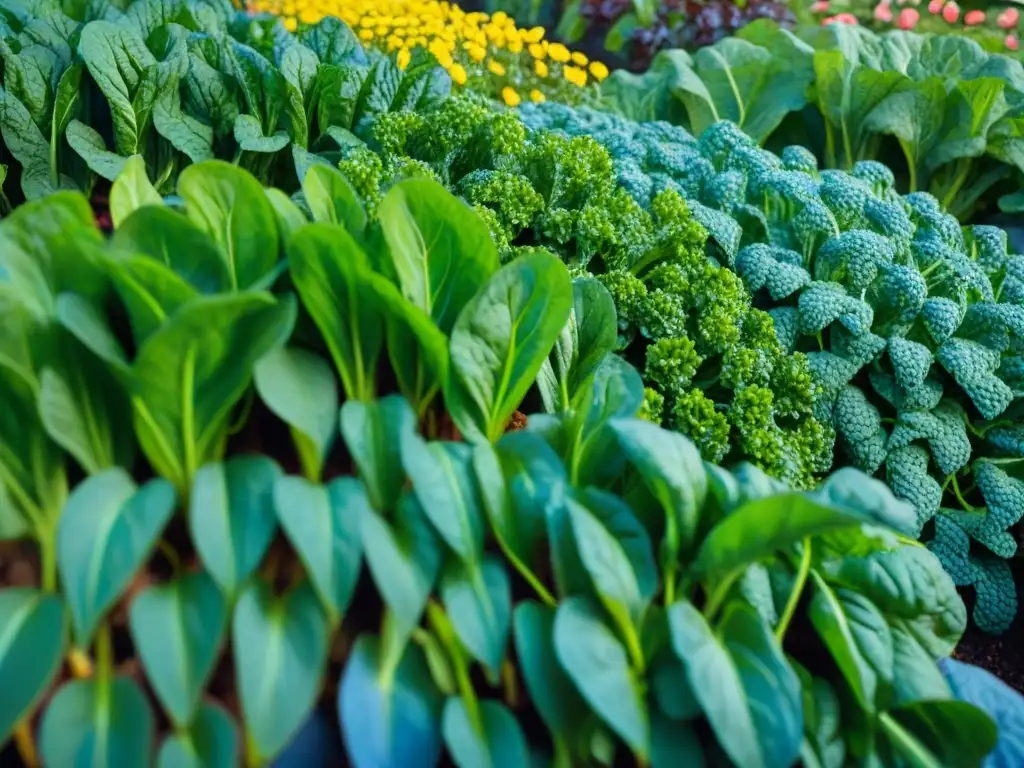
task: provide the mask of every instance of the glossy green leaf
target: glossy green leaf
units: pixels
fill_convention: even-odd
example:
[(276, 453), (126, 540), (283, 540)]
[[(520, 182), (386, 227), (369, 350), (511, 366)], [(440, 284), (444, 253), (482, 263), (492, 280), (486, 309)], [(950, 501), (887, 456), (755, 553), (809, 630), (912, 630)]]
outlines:
[(34, 588), (14, 587), (0, 590), (0, 688), (6, 692), (0, 699), (0, 740), (5, 740), (19, 720), (32, 710), (36, 702), (52, 682), (60, 667), (66, 638), (64, 608), (58, 596), (46, 594)]
[(605, 622), (596, 607), (583, 597), (572, 597), (560, 603), (554, 622), (554, 647), (558, 661), (589, 705), (638, 756), (647, 757), (650, 747), (650, 726), (642, 681), (630, 664), (629, 655), (613, 631)]
[(319, 693), (327, 655), (328, 628), (327, 619), (313, 589), (307, 583), (279, 598), (274, 596), (266, 584), (255, 581), (240, 596), (234, 612), (232, 642), (241, 704), (248, 741), (255, 755), (262, 760), (272, 759), (289, 743), (312, 710)]
[(341, 477), (325, 485), (318, 485), (299, 477), (287, 476), (277, 480), (274, 490), (275, 507), (281, 526), (306, 568), (307, 572), (331, 619), (337, 622), (344, 614), (352, 598), (360, 574), (362, 558), (362, 519), (372, 512), (362, 483), (354, 477)]
[(379, 638), (362, 634), (356, 641), (341, 678), (338, 693), (338, 710), (347, 754), (355, 768), (402, 768), (413, 765), (435, 765), (440, 757), (441, 745), (440, 712), (441, 698), (432, 681), (421, 651), (414, 645), (405, 646), (400, 658), (385, 658)]
[(48, 705), (40, 724), (38, 740), (40, 756), (45, 766), (72, 766), (87, 765), (93, 768), (118, 768), (147, 765), (152, 760), (155, 732), (154, 718), (145, 694), (133, 680), (127, 677), (117, 676), (105, 685), (97, 679), (74, 680), (61, 687)]
[(610, 292), (595, 278), (578, 278), (573, 280), (573, 305), (568, 321), (558, 336), (554, 347), (539, 372), (537, 383), (546, 410), (550, 412), (568, 409), (577, 392), (588, 384), (599, 364), (606, 354), (615, 350), (618, 342), (618, 329), (615, 305)]
[(491, 700), (478, 701), (479, 729), (475, 725), (462, 699), (450, 696), (445, 705), (442, 720), (442, 727), (445, 743), (457, 768), (525, 768), (528, 764), (528, 751), (524, 735), (514, 715), (500, 702)]
[(151, 586), (134, 598), (131, 604), (129, 617), (133, 640), (149, 680), (165, 710), (179, 728), (188, 726), (216, 660), (227, 628), (228, 605), (217, 584), (206, 572), (199, 571), (186, 574), (164, 584)]
[(298, 230), (289, 241), (287, 248), (292, 279), (305, 307), (321, 332), (340, 376), (347, 399), (370, 400), (375, 396), (375, 370), (383, 346), (385, 321), (374, 292), (368, 287), (370, 267), (366, 255), (348, 232), (337, 224), (316, 223)]
[(588, 714), (586, 705), (574, 686), (572, 681), (560, 665), (556, 654), (554, 642), (555, 609), (532, 600), (517, 603), (513, 616), (516, 656), (531, 702), (555, 738), (570, 742), (579, 733)]
[(269, 409), (291, 427), (304, 471), (308, 477), (318, 478), (324, 462), (337, 434), (336, 421), (339, 398), (335, 376), (329, 365), (323, 358), (298, 347), (282, 346), (273, 349), (258, 361), (254, 369), (254, 382), (258, 393)]
[(680, 765), (689, 768), (703, 768), (706, 764), (704, 747), (701, 743), (698, 733), (693, 725), (676, 721), (655, 710), (652, 714), (651, 768), (675, 768)]
[(144, 158), (140, 155), (135, 155), (126, 161), (121, 173), (111, 186), (109, 198), (110, 213), (115, 229), (121, 225), (133, 211), (148, 205), (163, 205), (163, 199), (149, 180)]
[(137, 570), (143, 565), (175, 510), (177, 499), (173, 488), (166, 480), (154, 479), (139, 488), (124, 469), (117, 467), (89, 477), (78, 485), (68, 498), (60, 517), (57, 533), (57, 558), (63, 590), (74, 625), (77, 645), (87, 647), (97, 626), (107, 611), (128, 585)]
[(220, 161), (208, 161), (190, 166), (181, 172), (178, 181), (178, 193), (184, 199), (189, 218), (213, 237), (220, 249), (233, 289), (245, 289), (259, 282), (272, 268), (278, 260), (278, 236), (275, 212), (257, 179), (236, 166)]
[(409, 301), (427, 313), (445, 334), (451, 331), (461, 310), (498, 269), (497, 251), (484, 222), (471, 208), (435, 181), (424, 179), (407, 179), (391, 188), (379, 205), (377, 214), (403, 294)]
[(154, 468), (181, 490), (187, 488), (200, 464), (220, 458), (232, 410), (250, 385), (253, 366), (268, 351), (284, 341), (292, 329), (296, 312), (294, 300), (277, 301), (267, 293), (239, 293), (196, 298), (184, 307), (143, 343), (133, 364), (135, 429), (139, 442)]
[(374, 508), (382, 513), (394, 508), (405, 482), (405, 471), (402, 465), (401, 448), (405, 441), (415, 433), (416, 419), (408, 403), (400, 397), (388, 396), (369, 403), (348, 400), (341, 408), (340, 419), (341, 432)]
[(402, 447), (402, 462), (411, 481), (415, 495), (431, 523), (448, 546), (466, 563), (476, 563), (482, 554), (484, 535), (484, 522), (472, 466), (472, 450), (464, 443), (444, 442), (428, 442), (414, 435), (405, 440)]
[(683, 664), (689, 685), (700, 703), (706, 717), (722, 748), (736, 764), (753, 768), (766, 765), (758, 740), (758, 735), (750, 712), (742, 678), (722, 640), (716, 635), (700, 612), (688, 601), (680, 601), (667, 608), (672, 648)]
[(240, 758), (240, 748), (235, 725), (229, 713), (220, 706), (210, 703), (202, 703), (187, 731), (167, 735), (157, 754), (156, 768), (236, 768)]
[(239, 114), (235, 120), (233, 128), (233, 136), (240, 149), (247, 152), (274, 154), (285, 148), (291, 142), (287, 131), (279, 130), (270, 135), (266, 135), (257, 118), (247, 114)]
[(310, 168), (302, 182), (303, 195), (315, 222), (324, 222), (340, 225), (354, 235), (361, 235), (366, 226), (367, 221), (366, 214), (352, 186), (341, 172), (333, 167), (316, 165)]
[(279, 233), (283, 244), (285, 244), (294, 232), (307, 224), (306, 214), (281, 190), (274, 188), (267, 188), (265, 192), (276, 213)]
[(496, 273), (461, 310), (451, 333), (450, 349), (452, 372), (445, 386), (445, 401), (457, 426), (466, 438), (496, 441), (505, 430), (509, 420), (531, 386), (569, 316), (573, 301), (571, 283), (565, 266), (553, 255), (536, 252), (514, 260)]
[(496, 558), (486, 558), (483, 562), (470, 564), (453, 562), (443, 571), (439, 586), (441, 599), (459, 638), (473, 656), (487, 668), (493, 679), (498, 679), (510, 629), (512, 605), (511, 586), (507, 573), (501, 561)]
[(439, 573), (442, 559), (442, 546), (415, 497), (408, 493), (400, 499), (390, 520), (376, 513), (363, 514), (362, 528), (364, 552), (370, 572), (384, 602), (394, 614), (399, 626), (400, 634), (407, 634), (417, 625)]
[(999, 735), (995, 724), (981, 709), (962, 701), (922, 701), (892, 710), (883, 717), (883, 732), (888, 736), (892, 750), (910, 766), (917, 768), (935, 768), (939, 766), (982, 765), (996, 746)]
[(188, 519), (191, 536), (203, 564), (228, 598), (232, 599), (262, 560), (277, 530), (274, 502), (274, 486), (282, 471), (272, 459), (259, 456), (240, 456), (223, 463), (207, 464), (196, 473), (190, 496), (190, 512)]

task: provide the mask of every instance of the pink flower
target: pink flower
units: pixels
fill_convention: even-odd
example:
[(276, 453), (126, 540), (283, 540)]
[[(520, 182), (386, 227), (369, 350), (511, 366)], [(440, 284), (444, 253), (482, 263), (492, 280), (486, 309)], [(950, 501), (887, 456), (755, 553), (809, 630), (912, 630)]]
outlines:
[(892, 21), (893, 17), (892, 9), (887, 0), (884, 0), (875, 7), (873, 15), (876, 20), (888, 23)]
[(857, 21), (856, 17), (849, 13), (842, 13), (829, 17), (823, 20), (822, 25), (828, 25), (834, 23), (838, 23), (852, 25), (856, 25)]
[(956, 23), (959, 17), (960, 10), (958, 5), (954, 2), (950, 2), (943, 8), (942, 13), (943, 18), (947, 23), (952, 24)]
[(985, 12), (981, 10), (971, 10), (964, 17), (964, 21), (965, 25), (970, 26), (981, 24), (985, 21)]
[(928, 5), (928, 11), (932, 14), (938, 14), (942, 10), (943, 4), (943, 0), (931, 0)]
[(1012, 34), (1008, 34), (1005, 39), (1004, 43), (1007, 48), (1012, 51), (1017, 51), (1019, 48), (1019, 41), (1017, 37)]
[(1004, 29), (1011, 29), (1017, 25), (1019, 18), (1019, 11), (1014, 8), (1008, 8), (1001, 13), (997, 18), (997, 22), (998, 26)]
[(828, 0), (816, 0), (810, 7), (811, 13), (822, 13), (827, 11), (829, 7), (829, 3)]
[(914, 8), (906, 8), (901, 11), (897, 20), (897, 24), (900, 29), (909, 30), (915, 26), (919, 20), (920, 15)]

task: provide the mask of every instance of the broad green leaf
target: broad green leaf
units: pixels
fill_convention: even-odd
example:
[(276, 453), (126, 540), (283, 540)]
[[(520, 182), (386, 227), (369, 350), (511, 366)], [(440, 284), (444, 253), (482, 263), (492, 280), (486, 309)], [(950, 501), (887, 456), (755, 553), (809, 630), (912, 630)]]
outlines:
[(265, 135), (259, 120), (254, 116), (246, 114), (239, 114), (235, 120), (233, 128), (233, 136), (240, 149), (244, 151), (271, 154), (279, 152), (289, 144), (290, 138), (287, 132), (283, 130), (276, 131), (271, 135)]
[[(231, 276), (214, 239), (179, 212), (163, 206), (145, 206), (133, 212), (118, 226), (112, 239), (113, 249), (128, 254), (142, 254), (164, 265), (202, 294), (211, 294), (231, 291)], [(137, 281), (145, 278), (135, 270)], [(125, 267), (131, 271), (131, 261)]]
[(908, 85), (894, 91), (876, 106), (865, 121), (865, 128), (871, 132), (895, 136), (901, 146), (909, 168), (911, 189), (916, 192), (918, 182), (924, 184), (927, 156), (940, 137), (946, 109), (947, 97), (945, 86), (940, 78), (934, 77)]
[(647, 606), (657, 588), (658, 574), (649, 536), (627, 505), (611, 494), (591, 488), (573, 498), (567, 498), (566, 503), (577, 549), (583, 565), (592, 579), (594, 589), (606, 609), (624, 633), (638, 633)]
[(307, 217), (298, 206), (281, 190), (274, 188), (267, 188), (265, 192), (276, 213), (279, 233), (281, 237), (282, 245), (286, 243), (293, 233), (307, 224)]
[(642, 682), (636, 670), (630, 666), (629, 655), (613, 631), (603, 620), (597, 608), (584, 598), (571, 597), (559, 604), (554, 623), (554, 647), (558, 661), (589, 705), (640, 758), (647, 757), (650, 747), (650, 726)]
[(439, 183), (425, 179), (410, 179), (398, 183), (389, 190), (378, 207), (377, 214), (403, 295), (413, 304), (426, 312), (444, 333), (450, 333), (460, 312), (498, 269), (497, 251), (482, 219), (464, 202), (447, 191)]
[(71, 147), (94, 173), (111, 182), (115, 181), (124, 169), (127, 158), (119, 154), (108, 150), (102, 137), (96, 130), (74, 118), (68, 125), (65, 133), (65, 137)]
[(322, 358), (301, 348), (290, 346), (281, 346), (273, 349), (258, 361), (254, 369), (254, 380), (257, 391), (268, 408), (291, 427), (304, 471), (308, 477), (318, 478), (324, 462), (337, 434), (335, 418), (338, 411), (338, 390), (335, 377), (328, 363)]
[(51, 146), (56, 145), (64, 134), (69, 122), (76, 113), (81, 93), (81, 81), (84, 68), (81, 61), (75, 61), (64, 71), (59, 80), (54, 98), (53, 112), (51, 126), (50, 142)]
[(175, 90), (161, 92), (155, 102), (152, 113), (153, 124), (158, 134), (168, 141), (175, 149), (187, 156), (192, 163), (199, 163), (212, 159), (214, 155), (213, 147), (214, 131), (212, 127), (202, 120), (198, 119), (182, 109), (179, 92)]
[(448, 339), (423, 310), (406, 300), (390, 280), (381, 275), (375, 274), (369, 276), (370, 285), (375, 292), (386, 321), (387, 351), (400, 391), (411, 403), (419, 416), (424, 414), (447, 377), (449, 360)]
[(22, 166), (21, 189), (27, 201), (42, 198), (56, 191), (59, 184), (54, 180), (50, 166), (50, 144), (33, 120), (29, 110), (13, 93), (0, 88), (0, 132), (4, 143), (11, 155)]
[(70, 766), (87, 765), (93, 768), (117, 768), (147, 765), (151, 761), (154, 747), (155, 723), (146, 695), (130, 677), (116, 676), (106, 685), (97, 679), (73, 680), (60, 688), (46, 709), (40, 725), (38, 739), (40, 756), (45, 766)]
[(478, 730), (462, 699), (450, 696), (445, 705), (442, 718), (442, 727), (445, 743), (457, 768), (525, 768), (529, 764), (526, 740), (514, 715), (501, 702), (490, 700), (478, 701), (479, 724), (482, 730)]
[(422, 63), (410, 65), (405, 71), (391, 106), (392, 111), (413, 111), (423, 113), (447, 99), (451, 93), (452, 85), (451, 77), (447, 71), (429, 59)]
[(652, 768), (675, 768), (679, 766), (690, 768), (703, 768), (706, 764), (704, 747), (701, 743), (699, 734), (693, 724), (683, 723), (671, 719), (662, 712), (655, 710), (652, 714), (652, 727), (651, 764)]
[(408, 634), (418, 623), (439, 573), (443, 554), (440, 543), (415, 497), (408, 493), (400, 499), (390, 520), (374, 512), (363, 515), (362, 526), (364, 552), (371, 575), (387, 607), (394, 613), (401, 634)]
[(440, 716), (441, 698), (432, 681), (421, 651), (414, 645), (405, 646), (399, 659), (386, 659), (378, 637), (363, 634), (357, 639), (348, 660), (339, 685), (337, 705), (347, 754), (355, 768), (402, 768), (413, 765), (435, 765), (440, 757), (441, 745)]
[(764, 764), (768, 766), (793, 764), (797, 760), (804, 732), (804, 720), (800, 681), (787, 659), (769, 627), (750, 606), (737, 602), (728, 606), (722, 619), (719, 630), (743, 686)]
[(766, 765), (750, 710), (741, 675), (723, 642), (714, 632), (700, 612), (686, 600), (671, 605), (667, 610), (673, 651), (683, 664), (688, 682), (721, 746), (735, 764), (755, 768)]
[(197, 298), (190, 302), (143, 342), (132, 367), (134, 386), (133, 406), (136, 432), (140, 444), (154, 468), (184, 492), (201, 464), (221, 457), (232, 410), (248, 388), (256, 361), (289, 336), (296, 314), (295, 302), (285, 299), (279, 302), (266, 293), (237, 293)]
[(402, 464), (401, 450), (404, 443), (415, 434), (416, 422), (413, 412), (403, 398), (391, 395), (369, 403), (349, 401), (342, 406), (340, 414), (340, 427), (343, 438), (367, 490), (372, 505), (379, 512), (387, 512), (394, 508), (405, 482), (405, 471)]
[(236, 728), (229, 713), (219, 705), (203, 702), (190, 726), (184, 732), (168, 734), (157, 753), (156, 768), (234, 768), (239, 764), (240, 752)]
[(272, 269), (278, 260), (279, 252), (276, 215), (258, 180), (238, 167), (219, 161), (208, 161), (190, 166), (181, 172), (178, 181), (178, 193), (184, 199), (189, 218), (212, 237), (219, 247), (229, 275), (231, 287), (239, 290), (248, 288), (261, 281)]
[(149, 180), (144, 159), (141, 155), (135, 155), (126, 161), (121, 173), (112, 185), (109, 197), (110, 212), (115, 229), (121, 226), (122, 222), (135, 210), (148, 205), (163, 205), (163, 199)]
[(588, 714), (586, 705), (566, 673), (559, 664), (554, 643), (555, 609), (533, 601), (517, 603), (513, 616), (516, 657), (531, 701), (556, 740), (571, 741), (580, 733)]
[(264, 761), (272, 759), (289, 743), (312, 710), (319, 693), (328, 650), (328, 629), (327, 620), (314, 591), (308, 584), (303, 584), (282, 597), (275, 597), (264, 582), (254, 582), (240, 595), (233, 617), (232, 643), (240, 698), (247, 738), (254, 754)]
[(94, 354), (111, 367), (113, 371), (124, 379), (129, 369), (128, 359), (121, 345), (108, 324), (106, 315), (99, 309), (81, 296), (73, 293), (62, 293), (57, 297), (56, 308), (57, 321), (68, 331), (74, 335)]
[(190, 495), (190, 512), (188, 519), (191, 536), (203, 564), (229, 599), (233, 598), (262, 560), (277, 530), (274, 502), (274, 486), (282, 474), (280, 467), (270, 458), (259, 456), (238, 456), (226, 462), (205, 465), (196, 472)]
[(792, 663), (802, 683), (803, 707), (805, 722), (805, 739), (801, 749), (801, 758), (808, 768), (840, 768), (845, 764), (846, 744), (842, 728), (840, 703), (835, 691), (825, 680), (811, 676), (808, 672), (797, 664)]
[(450, 349), (452, 371), (445, 385), (445, 401), (457, 426), (468, 439), (496, 441), (506, 429), (507, 423), (531, 386), (567, 320), (572, 306), (572, 287), (566, 268), (556, 257), (539, 251), (514, 260), (496, 273), (460, 311), (451, 334)]
[(402, 463), (412, 483), (413, 492), (434, 528), (449, 547), (466, 563), (477, 563), (482, 555), (484, 539), (484, 522), (472, 466), (472, 451), (466, 444), (450, 442), (429, 442), (410, 434), (402, 444)]
[(692, 57), (680, 48), (659, 52), (643, 74), (635, 74), (624, 68), (615, 70), (600, 86), (601, 107), (637, 122), (647, 122), (663, 120), (675, 124), (688, 124), (688, 116), (683, 104), (673, 93), (679, 70), (692, 65)]
[(320, 20), (317, 24), (302, 28), (298, 34), (298, 40), (313, 50), (324, 64), (348, 64), (361, 65), (367, 63), (367, 54), (355, 34), (346, 24), (335, 17), (328, 16)]
[[(931, 768), (940, 766), (983, 765), (987, 763), (1000, 735), (995, 725), (984, 711), (966, 702), (949, 700), (915, 702), (890, 711), (884, 719), (883, 730), (889, 738), (892, 750), (909, 765), (918, 768)], [(912, 750), (906, 742), (907, 735), (932, 754), (925, 757)]]
[(995, 123), (1006, 114), (1008, 108), (1004, 93), (1005, 81), (992, 77), (982, 77), (969, 80), (959, 81), (947, 97), (946, 111), (941, 132), (933, 146), (929, 147), (924, 166), (930, 171), (934, 171), (944, 164), (962, 158), (978, 158), (986, 152), (988, 135)]
[(179, 729), (189, 724), (208, 678), (212, 672), (227, 627), (228, 605), (216, 583), (206, 572), (198, 571), (185, 574), (165, 584), (151, 586), (133, 599), (130, 608), (130, 626), (135, 647), (141, 658), (147, 677), (164, 708)]
[(553, 412), (568, 409), (577, 392), (589, 383), (599, 364), (606, 354), (614, 351), (617, 345), (618, 331), (615, 304), (609, 292), (598, 280), (591, 278), (578, 278), (573, 281), (574, 304), (569, 319), (559, 335), (549, 356), (541, 368), (537, 383), (546, 411)]
[(702, 522), (700, 515), (707, 493), (707, 478), (700, 453), (694, 444), (679, 433), (666, 430), (644, 420), (615, 418), (609, 422), (624, 453), (642, 476), (647, 487), (664, 510), (666, 523), (665, 556), (673, 561), (680, 552), (691, 553)]
[(367, 276), (370, 268), (366, 255), (344, 228), (334, 224), (318, 223), (301, 228), (290, 240), (287, 247), (292, 279), (305, 307), (321, 332), (340, 376), (347, 399), (368, 401), (376, 396), (375, 374), (384, 339), (384, 318)]
[(364, 230), (367, 222), (366, 214), (352, 186), (341, 172), (334, 167), (318, 165), (310, 168), (302, 182), (303, 195), (315, 222), (325, 222), (342, 226), (353, 235), (360, 236)]
[(362, 558), (362, 518), (372, 512), (362, 484), (358, 479), (350, 477), (338, 478), (326, 485), (317, 485), (301, 477), (290, 476), (277, 479), (274, 491), (275, 509), (282, 528), (300, 557), (329, 617), (334, 621), (340, 620), (350, 604), (360, 573)]
[(0, 699), (0, 739), (5, 740), (19, 720), (32, 711), (35, 704), (52, 682), (60, 667), (66, 636), (63, 604), (56, 595), (46, 594), (34, 588), (13, 587), (0, 590), (0, 687), (5, 693)]
[(698, 552), (694, 568), (697, 573), (724, 573), (749, 564), (807, 538), (846, 528), (854, 528), (871, 521), (867, 517), (828, 506), (798, 493), (782, 493), (746, 502), (716, 525), (704, 540)]
[(107, 611), (128, 585), (137, 570), (144, 564), (175, 509), (177, 501), (173, 487), (164, 479), (154, 479), (139, 488), (124, 469), (115, 467), (88, 478), (79, 484), (68, 498), (60, 517), (57, 533), (57, 559), (64, 593), (75, 629), (76, 641), (80, 647), (87, 647), (97, 626)]
[(511, 585), (506, 571), (500, 559), (489, 557), (478, 564), (451, 562), (442, 574), (439, 587), (442, 602), (459, 638), (472, 655), (485, 666), (493, 679), (499, 678), (510, 626), (512, 606)]
[(814, 590), (809, 609), (809, 616), (816, 630), (828, 649), (861, 707), (866, 711), (874, 710), (879, 683), (891, 683), (894, 665), (892, 635), (890, 628), (874, 603), (864, 596), (847, 589), (832, 589), (817, 572), (812, 571)]

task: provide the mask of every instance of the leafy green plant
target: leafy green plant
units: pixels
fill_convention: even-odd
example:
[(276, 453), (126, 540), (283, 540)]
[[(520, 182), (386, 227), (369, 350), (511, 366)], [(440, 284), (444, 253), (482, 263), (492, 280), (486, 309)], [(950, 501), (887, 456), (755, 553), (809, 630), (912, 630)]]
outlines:
[[(759, 144), (769, 141), (778, 148), (797, 143), (810, 147), (826, 167), (850, 170), (858, 161), (879, 160), (901, 170), (899, 187), (907, 192), (928, 191), (961, 221), (969, 221), (977, 208), (994, 206), (998, 191), (1013, 191), (1021, 170), (1019, 144), (1024, 72), (1019, 61), (985, 51), (978, 43), (962, 35), (927, 35), (898, 31), (877, 34), (857, 25), (836, 24), (801, 29), (795, 34), (761, 20), (692, 57), (681, 50), (660, 53), (648, 73), (641, 78), (617, 72), (601, 87), (607, 105), (629, 118), (642, 120), (669, 119), (697, 136), (716, 120), (733, 120)], [(1005, 210), (1016, 210), (1013, 195), (998, 201)]]

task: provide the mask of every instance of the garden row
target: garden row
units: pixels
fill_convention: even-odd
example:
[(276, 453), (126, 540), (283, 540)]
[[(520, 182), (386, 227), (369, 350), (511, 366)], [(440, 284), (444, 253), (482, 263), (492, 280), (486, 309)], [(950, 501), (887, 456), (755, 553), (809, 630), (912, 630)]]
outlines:
[[(1013, 400), (1019, 395), (1022, 275), (995, 229), (962, 229), (925, 193), (901, 197), (883, 165), (820, 173), (806, 149), (771, 156), (729, 123), (714, 123), (697, 141), (682, 129), (548, 104), (513, 113), (469, 94), (450, 97), (451, 73), (423, 52), (406, 62), (366, 50), (335, 18), (298, 30), (205, 0), (145, 0), (127, 5), (5, 5), (1, 125), (13, 211), (0, 225), (0, 534), (33, 543), (34, 585), (0, 588), (0, 739), (12, 732), (24, 760), (49, 766), (150, 764), (267, 765), (282, 753), (319, 703), (335, 707), (347, 754), (356, 766), (438, 763), (443, 748), (458, 766), (525, 765), (534, 754), (562, 764), (611, 763), (630, 754), (641, 764), (841, 765), (848, 760), (977, 766), (997, 740), (989, 717), (956, 697), (935, 661), (950, 654), (968, 620), (953, 580), (977, 586), (976, 620), (998, 630), (1016, 610), (1013, 586), (1002, 560), (1020, 486)], [(835, 435), (868, 472), (885, 466), (890, 488), (833, 458)], [(108, 232), (100, 232), (90, 200), (110, 180)], [(975, 514), (939, 512), (950, 492)], [(930, 532), (948, 568), (915, 539)]]

